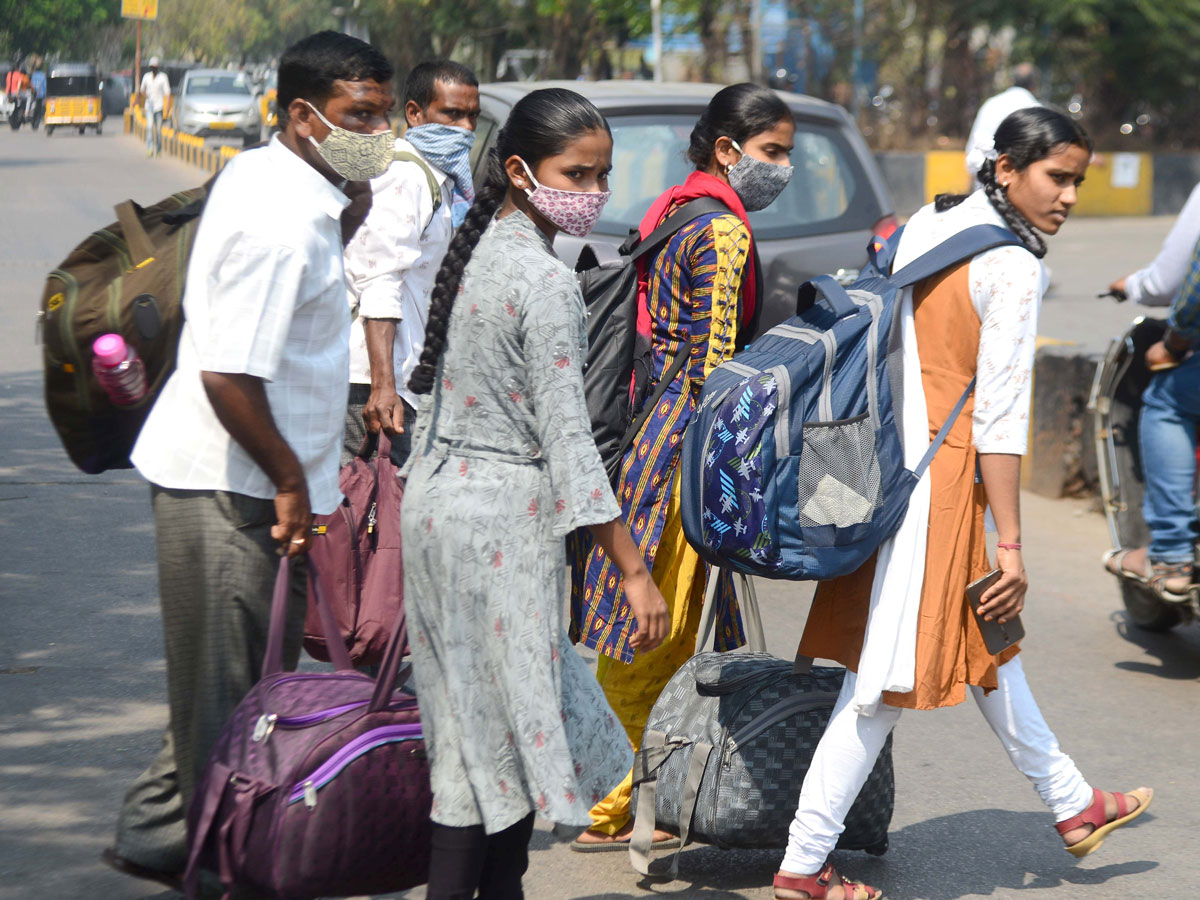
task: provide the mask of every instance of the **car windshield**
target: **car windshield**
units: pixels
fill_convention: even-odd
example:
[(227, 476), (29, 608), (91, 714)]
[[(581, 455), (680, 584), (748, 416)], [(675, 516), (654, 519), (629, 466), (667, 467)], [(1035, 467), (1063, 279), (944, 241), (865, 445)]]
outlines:
[(251, 91), (248, 83), (243, 76), (235, 74), (227, 75), (196, 75), (189, 77), (185, 90), (189, 95), (223, 94), (221, 95), (238, 94), (250, 95)]
[[(795, 167), (791, 182), (782, 195), (767, 209), (749, 215), (755, 234), (761, 238), (788, 237), (845, 230), (849, 224), (837, 221), (848, 214), (855, 194), (864, 179), (852, 151), (836, 127), (798, 121), (791, 161)], [(614, 139), (613, 170), (609, 180), (612, 195), (595, 230), (621, 236), (639, 224), (642, 216), (663, 190), (686, 179), (695, 167), (685, 156), (695, 116), (648, 114), (633, 116), (616, 116), (609, 120)]]

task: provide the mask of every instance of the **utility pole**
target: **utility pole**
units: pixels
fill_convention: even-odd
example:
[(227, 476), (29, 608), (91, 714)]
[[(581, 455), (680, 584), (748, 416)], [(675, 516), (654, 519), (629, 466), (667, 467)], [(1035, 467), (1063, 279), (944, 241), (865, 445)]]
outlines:
[(655, 63), (654, 62), (653, 81), (658, 82), (663, 82), (663, 46), (662, 23), (662, 0), (651, 0), (652, 24), (652, 44)]
[(757, 84), (764, 84), (763, 74), (762, 33), (762, 7), (761, 0), (750, 0), (750, 33), (748, 45), (748, 58), (749, 80)]
[(864, 8), (864, 0), (854, 0), (853, 13), (853, 41), (851, 114), (857, 125), (861, 104), (861, 97), (862, 89), (861, 80)]

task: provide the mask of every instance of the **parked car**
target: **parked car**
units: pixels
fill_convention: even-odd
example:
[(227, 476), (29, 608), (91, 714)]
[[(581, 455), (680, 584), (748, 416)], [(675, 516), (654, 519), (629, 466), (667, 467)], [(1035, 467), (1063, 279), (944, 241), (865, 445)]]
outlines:
[(121, 116), (130, 103), (130, 99), (132, 80), (130, 76), (109, 72), (102, 80), (100, 85), (102, 109), (105, 116)]
[(248, 79), (238, 73), (220, 69), (194, 69), (184, 73), (173, 107), (172, 121), (178, 131), (203, 137), (240, 137), (245, 147), (260, 141), (261, 118), (258, 101), (253, 92)]
[[(817, 274), (832, 274), (848, 285), (866, 260), (866, 248), (872, 235), (890, 236), (897, 224), (881, 172), (848, 114), (839, 106), (806, 96), (779, 91), (795, 116), (794, 177), (785, 192), (766, 210), (749, 214), (765, 278), (761, 328), (765, 329), (795, 314), (798, 287)], [(554, 247), (561, 258), (573, 266), (583, 245), (591, 240), (621, 244), (662, 190), (685, 179), (693, 168), (685, 153), (694, 124), (720, 86), (709, 84), (605, 81), (597, 82), (510, 82), (487, 84), (480, 88), (482, 110), (471, 160), (478, 183), (482, 180), (481, 164), (513, 106), (527, 93), (543, 87), (563, 87), (579, 92), (595, 103), (608, 120), (614, 137), (612, 195), (592, 235), (581, 240), (560, 233)]]

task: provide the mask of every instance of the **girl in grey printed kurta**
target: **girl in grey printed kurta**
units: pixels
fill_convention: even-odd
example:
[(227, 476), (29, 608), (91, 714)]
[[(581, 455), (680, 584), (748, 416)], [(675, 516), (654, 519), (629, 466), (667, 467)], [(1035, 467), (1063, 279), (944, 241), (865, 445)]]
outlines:
[[(422, 403), (402, 516), (405, 563), (405, 591), (417, 688), (430, 755), (435, 824), (455, 828), (478, 826), (493, 837), (538, 814), (555, 823), (586, 826), (589, 807), (621, 781), (632, 761), (631, 750), (593, 675), (568, 641), (563, 621), (566, 581), (565, 534), (585, 525), (611, 543), (613, 529), (622, 531), (631, 604), (642, 610), (653, 633), (645, 636), (649, 647), (665, 628), (665, 607), (627, 534), (591, 434), (581, 378), (586, 348), (585, 309), (573, 273), (553, 255), (546, 220), (521, 194), (516, 203), (499, 156), (490, 161), (489, 178), (447, 256), (431, 308), (425, 355), (411, 384), (418, 393), (433, 389)], [(550, 181), (545, 152), (518, 146), (512, 118), (500, 138), (504, 159), (516, 159)], [(459, 886), (460, 894), (434, 888), (439, 865), (436, 835), (429, 896), (473, 896), (472, 884)], [(607, 147), (593, 177), (606, 177), (611, 143), (604, 128)], [(548, 115), (525, 109), (538, 122)], [(554, 139), (574, 147), (569, 134)]]

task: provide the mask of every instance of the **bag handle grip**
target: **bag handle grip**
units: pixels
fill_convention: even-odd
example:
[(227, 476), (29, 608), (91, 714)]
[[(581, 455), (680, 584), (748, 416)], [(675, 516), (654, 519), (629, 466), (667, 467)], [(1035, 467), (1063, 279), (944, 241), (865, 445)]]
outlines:
[[(266, 652), (261, 673), (263, 678), (283, 672), (283, 645), (287, 619), (291, 569), (289, 558), (285, 556), (280, 559), (274, 587)], [(307, 558), (308, 570), (331, 662), (337, 670), (352, 670), (353, 666), (332, 611), (325, 596), (323, 586), (311, 558)]]
[(155, 253), (154, 246), (140, 219), (141, 208), (131, 200), (125, 200), (114, 207), (134, 267), (139, 267), (154, 259)]

